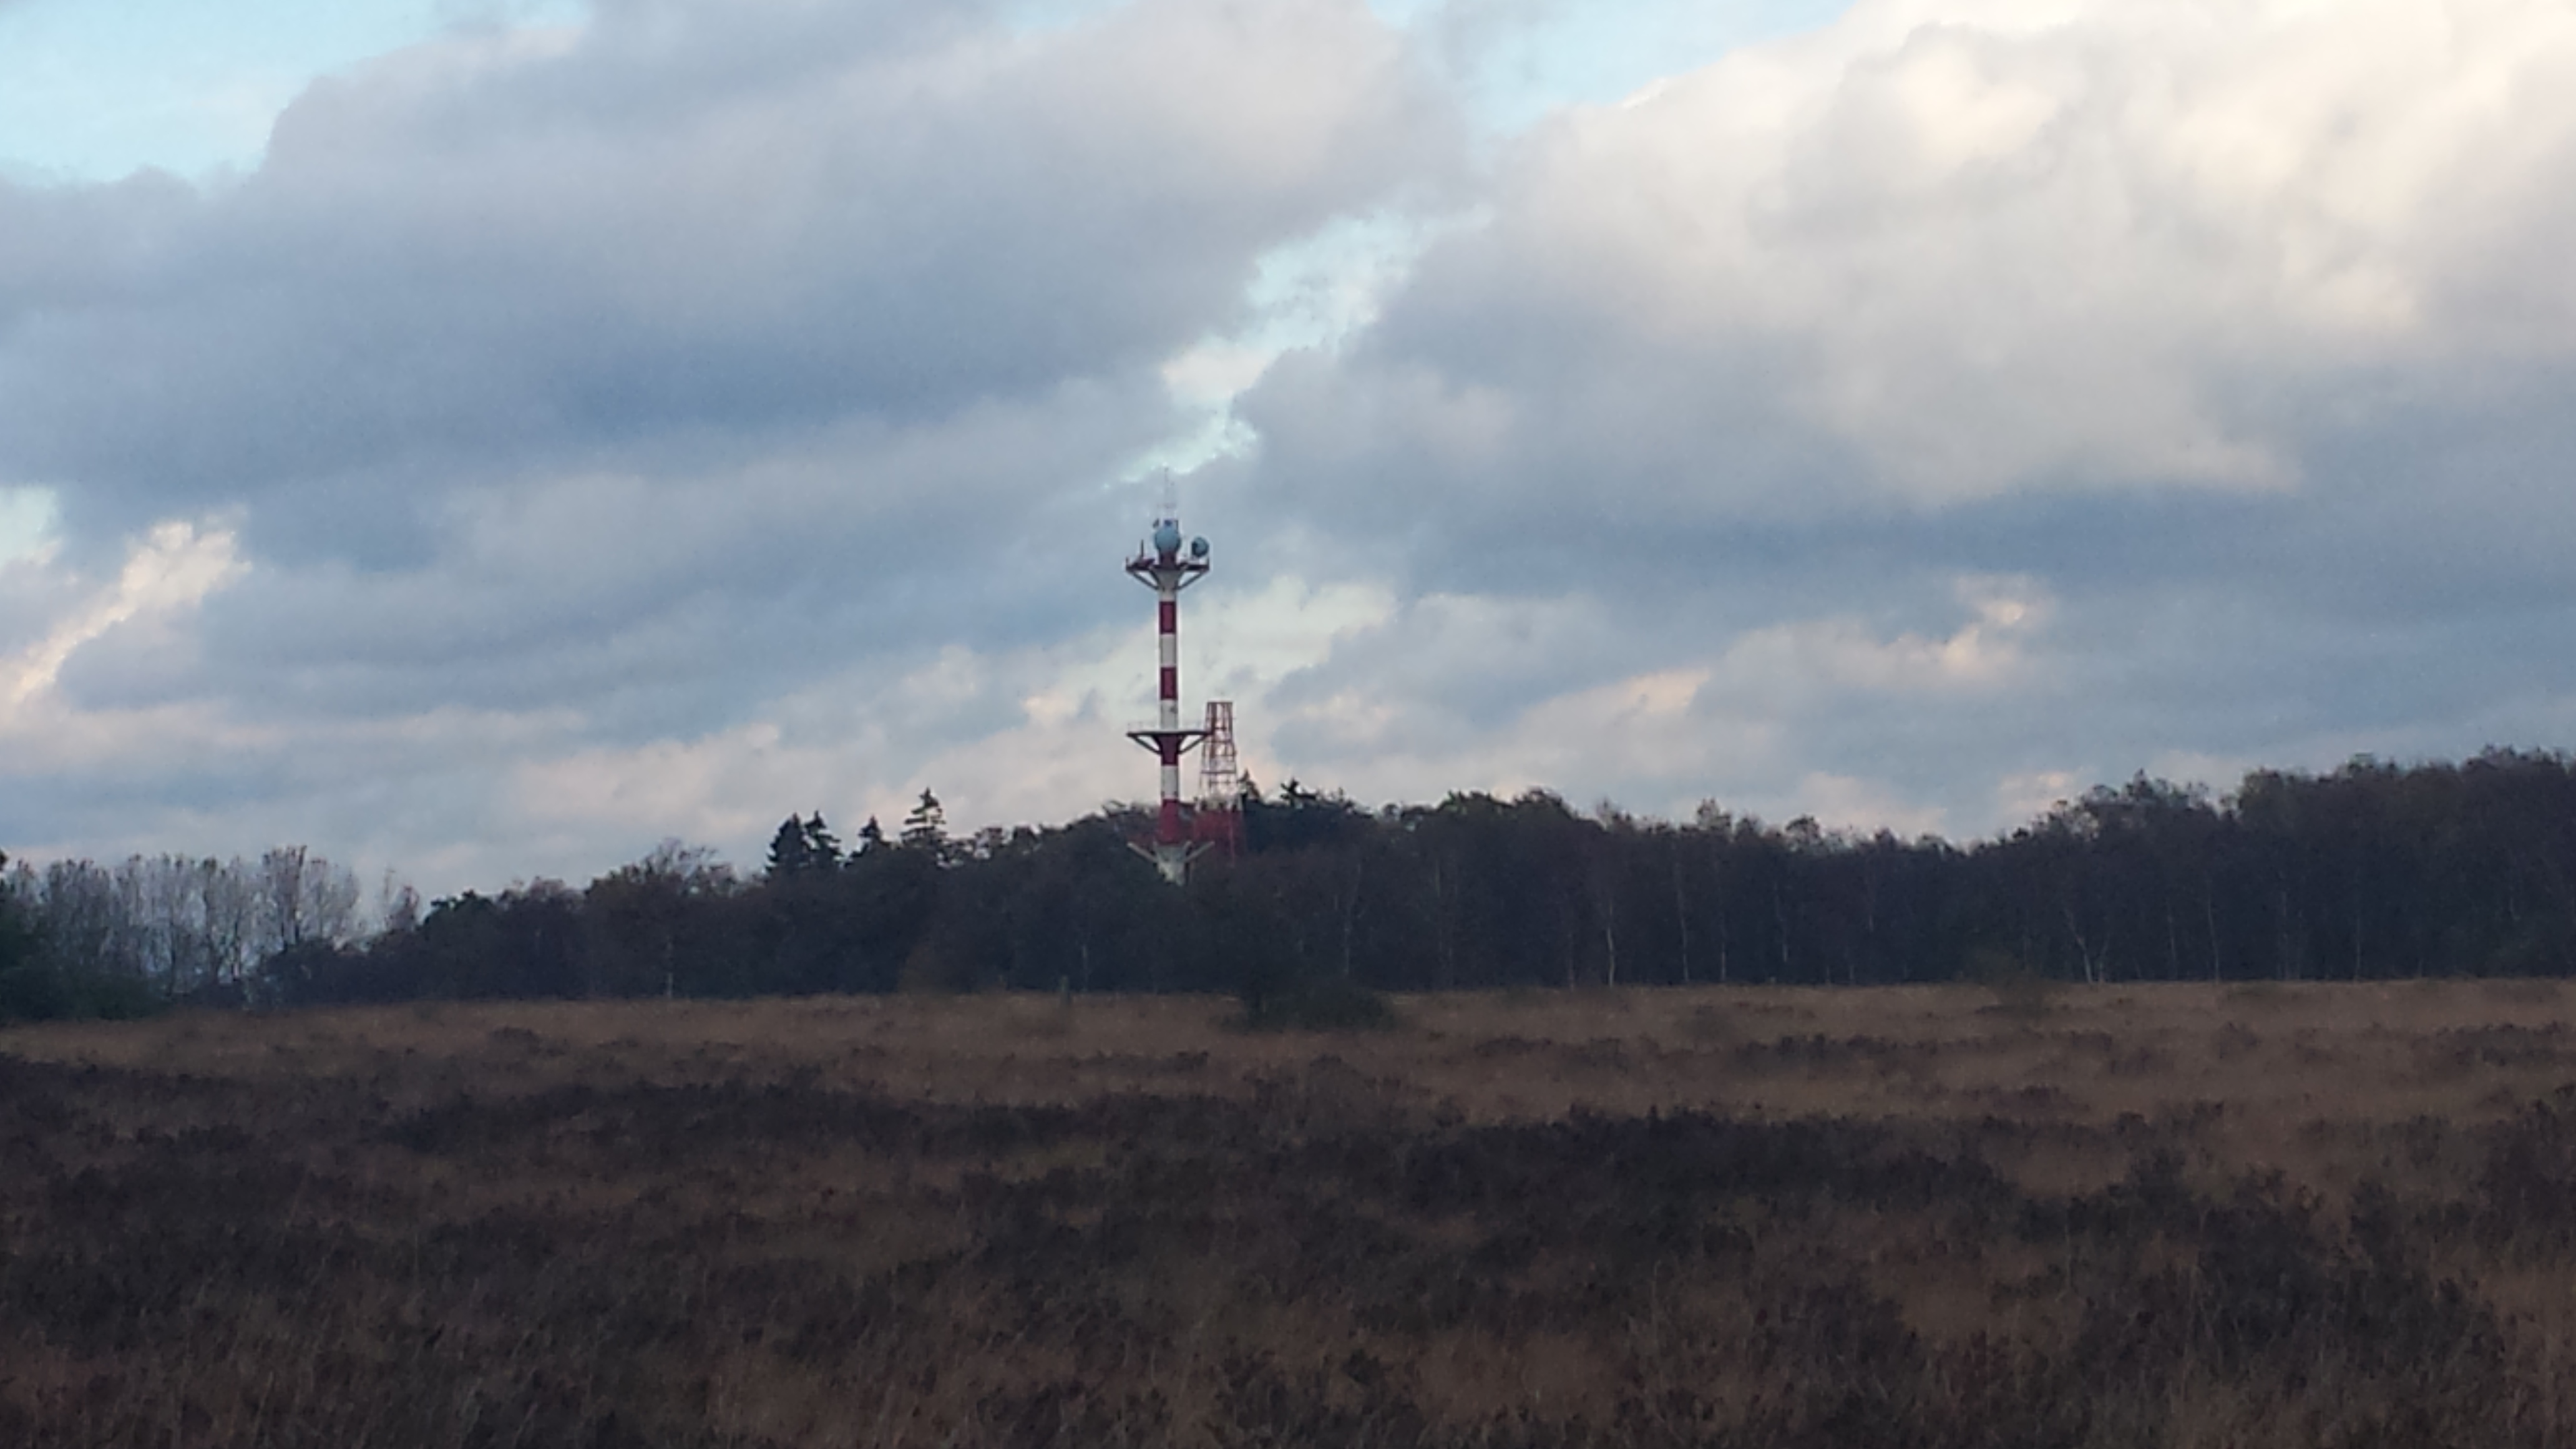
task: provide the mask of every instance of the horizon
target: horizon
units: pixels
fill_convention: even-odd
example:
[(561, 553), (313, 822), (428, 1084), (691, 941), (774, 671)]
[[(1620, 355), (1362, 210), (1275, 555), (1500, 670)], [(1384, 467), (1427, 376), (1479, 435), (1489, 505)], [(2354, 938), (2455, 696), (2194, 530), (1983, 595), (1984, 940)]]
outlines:
[[(1702, 799), (1691, 812), (1632, 811), (1607, 798), (1586, 806), (1542, 785), (1512, 791), (1450, 790), (1439, 800), (1363, 801), (1332, 785), (1314, 789), (1295, 777), (1266, 789), (1246, 774), (1243, 788), (1260, 791), (1262, 803), (1275, 809), (1290, 787), (1373, 820), (1436, 810), (1459, 799), (1486, 799), (1509, 805), (1547, 798), (1588, 824), (1688, 830), (1708, 829), (1711, 810), (1736, 828), (1782, 835), (1810, 825), (1824, 841), (1853, 845), (1890, 837), (1906, 847), (1934, 844), (1966, 852), (2007, 845), (2062, 812), (2142, 787), (2226, 814), (2238, 809), (2243, 785), (2259, 775), (2301, 781), (2327, 780), (2364, 770), (2457, 771), (2497, 759), (2576, 761), (2576, 752), (2555, 748), (2490, 745), (2467, 757), (2393, 760), (2360, 753), (2331, 768), (2254, 766), (2232, 788), (2201, 780), (2177, 780), (2135, 771), (2126, 781), (2099, 781), (2054, 801), (2033, 816), (1972, 836), (1931, 831), (1907, 835), (1883, 827), (1836, 824), (1808, 815), (1778, 818), (1732, 809), (1716, 797)], [(884, 847), (893, 845), (906, 817), (872, 813), (834, 827), (825, 810), (792, 811), (773, 826), (759, 849), (737, 859), (713, 844), (667, 834), (628, 858), (602, 865), (582, 887), (676, 850), (745, 884), (764, 880), (768, 839), (792, 823), (809, 821), (831, 833), (851, 859), (862, 853), (854, 844), (867, 824), (879, 827)], [(476, 895), (501, 895), (547, 885), (572, 886), (577, 876), (520, 876), (500, 885), (473, 883), (422, 891), (398, 864), (378, 867), (370, 878), (350, 864), (315, 851), (315, 864), (349, 870), (368, 897), (360, 902), (360, 914), (371, 919), (397, 891), (430, 903)], [(1006, 841), (1026, 832), (1040, 835), (1122, 815), (1135, 816), (1143, 839), (1156, 811), (1153, 799), (1106, 799), (1088, 811), (1056, 820), (985, 822), (957, 829), (941, 822), (950, 842), (967, 843), (998, 834)], [(0, 849), (0, 869), (12, 875), (61, 863), (111, 868), (131, 860), (251, 861), (268, 851), (310, 849), (297, 841), (225, 851), (145, 850), (114, 858), (38, 857)]]

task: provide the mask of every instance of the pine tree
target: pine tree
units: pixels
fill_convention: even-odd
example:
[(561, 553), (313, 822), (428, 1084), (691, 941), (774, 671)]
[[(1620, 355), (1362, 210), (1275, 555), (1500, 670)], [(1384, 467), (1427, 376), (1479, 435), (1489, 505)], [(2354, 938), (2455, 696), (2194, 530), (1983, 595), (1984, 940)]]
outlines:
[(826, 826), (823, 816), (819, 810), (805, 823), (804, 834), (808, 855), (808, 869), (828, 871), (837, 868), (845, 862), (845, 854), (838, 840)]
[(791, 814), (778, 828), (769, 847), (765, 876), (772, 882), (803, 873), (813, 868), (814, 849), (806, 824), (800, 816)]
[(905, 848), (923, 850), (935, 855), (944, 856), (947, 844), (944, 809), (933, 792), (925, 786), (915, 806), (905, 817), (898, 841)]

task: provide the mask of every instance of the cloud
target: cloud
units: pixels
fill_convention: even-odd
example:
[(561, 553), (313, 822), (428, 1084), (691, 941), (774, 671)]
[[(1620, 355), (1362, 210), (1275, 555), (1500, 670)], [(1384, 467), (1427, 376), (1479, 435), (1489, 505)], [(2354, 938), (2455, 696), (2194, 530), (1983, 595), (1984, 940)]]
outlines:
[(2549, 265), (2575, 215), (2543, 179), (2563, 169), (2576, 103), (2545, 77), (2569, 67), (2576, 24), (2555, 6), (1930, 4), (1887, 0), (1813, 36), (1744, 52), (1611, 107), (1576, 110), (1536, 130), (1497, 187), (1493, 221), (1438, 245), (1359, 358), (1283, 373), (1249, 411), (1278, 448), (1332, 447), (1282, 461), (1375, 482), (1376, 460), (1440, 481), (1474, 477), (1438, 499), (1474, 513), (1546, 509), (1559, 480), (1590, 475), (1590, 494), (1651, 515), (1754, 511), (1795, 516), (1862, 503), (1942, 507), (2029, 489), (2128, 487), (2282, 488), (2304, 479), (2289, 392), (2373, 368), (2450, 364), (2465, 350), (2563, 355), (2571, 318), (2563, 269)]
[(0, 421), (0, 459), (20, 475), (75, 480), (74, 518), (327, 491), (335, 508), (403, 512), (419, 466), (446, 472), (649, 448), (868, 415), (899, 423), (1155, 367), (1236, 305), (1259, 252), (1431, 163), (1442, 133), (1437, 103), (1414, 85), (1397, 42), (1354, 5), (1144, 3), (1054, 32), (1022, 34), (971, 8), (881, 6), (822, 9), (770, 0), (755, 5), (607, 4), (585, 29), (462, 33), (318, 83), (279, 118), (266, 164), (245, 183), (199, 199), (154, 187), (14, 193), (31, 256), (14, 268), (48, 304), (0, 356), (0, 388), (23, 402)]
[[(1219, 558), (1185, 625), (1189, 692), (1238, 700), (1248, 769), (1382, 800), (1534, 785), (1669, 812), (1708, 797), (1771, 817), (1981, 833), (2075, 780), (2568, 739), (2576, 694), (2546, 666), (2576, 633), (2566, 562), (2576, 332), (2576, 19), (2551, 2), (1866, 0), (1828, 24), (1479, 141), (1438, 69), (1590, 22), (1558, 5), (1432, 8), (1409, 36), (1352, 2), (1140, 0), (1019, 21), (1022, 7), (609, 0), (586, 26), (463, 31), (316, 84), (281, 117), (265, 165), (233, 184), (0, 188), (0, 489), (53, 499), (37, 550), (0, 567), (0, 649), (99, 745), (1, 771), (30, 845), (77, 850), (268, 834), (418, 871), (432, 889), (596, 868), (678, 833), (751, 850), (787, 810), (896, 813), (926, 783), (962, 823), (1061, 817), (1151, 782), (1117, 727), (1148, 698), (1144, 599), (1112, 571), (1167, 460)], [(175, 521), (219, 586), (90, 630), (122, 569)]]
[[(1241, 326), (1263, 256), (1344, 216), (1451, 183), (1458, 135), (1451, 106), (1360, 4), (1147, 0), (1028, 29), (1002, 8), (618, 0), (581, 27), (463, 31), (318, 82), (286, 110), (257, 173), (203, 190), (148, 174), (111, 186), (0, 189), (0, 481), (47, 490), (63, 568), (111, 568), (122, 537), (218, 513), (248, 572), (193, 615), (189, 649), (161, 648), (133, 629), (74, 634), (43, 663), (67, 709), (196, 721), (197, 742), (138, 743), (127, 776), (158, 780), (165, 811), (291, 821), (354, 778), (412, 823), (359, 832), (388, 852), (504, 832), (529, 760), (655, 759), (676, 769), (684, 741), (755, 741), (821, 679), (849, 679), (852, 693), (909, 688), (946, 657), (1003, 668), (1123, 618), (1117, 580), (1097, 588), (1144, 504), (1135, 461), (1200, 414), (1164, 374), (1198, 342)], [(59, 849), (112, 843), (73, 776), (52, 777), (19, 827)], [(450, 868), (598, 854), (601, 837), (557, 834), (541, 849), (446, 847)], [(869, 764), (899, 779), (950, 743), (935, 732), (892, 743)], [(735, 809), (774, 813), (815, 802), (799, 789)], [(664, 831), (733, 819), (685, 810)]]
[[(1883, 721), (1894, 710), (1974, 710), (2017, 695), (2042, 671), (2051, 602), (2025, 579), (1951, 579), (1946, 633), (1890, 632), (1855, 612), (1796, 619), (1727, 636), (1643, 629), (1613, 601), (1579, 594), (1532, 600), (1432, 595), (1338, 631), (1323, 656), (1263, 691), (1252, 714), (1297, 774), (1347, 787), (1366, 801), (1416, 798), (1426, 778), (1445, 791), (1552, 789), (1580, 802), (1609, 798), (1629, 807), (1683, 817), (1707, 797), (1781, 818), (1813, 813), (1834, 823), (1924, 829), (1944, 808), (1902, 797), (1915, 783), (1819, 769), (1810, 755), (1816, 738), (1847, 718)], [(1841, 782), (1819, 796), (1818, 780)]]
[[(2119, 4), (2063, 0), (1864, 2), (1835, 24), (1535, 125), (1496, 174), (1482, 218), (1435, 241), (1365, 332), (1280, 359), (1237, 406), (1258, 452), (1205, 475), (1260, 530), (1336, 534), (1355, 573), (1397, 578), (1406, 647), (1356, 643), (1327, 666), (1333, 699), (1382, 700), (1437, 680), (1436, 742), (1370, 779), (1438, 778), (1436, 761), (1537, 760), (1562, 783), (1660, 802), (1689, 774), (1750, 796), (1847, 777), (1970, 831), (2007, 823), (2027, 780), (2219, 758), (2328, 763), (2348, 749), (2451, 752), (2562, 736), (2571, 691), (2512, 662), (2564, 646), (2568, 569), (2544, 545), (2569, 508), (2562, 389), (2576, 332), (2564, 255), (2576, 215), (2576, 17), (2549, 3)], [(1701, 702), (1724, 697), (1750, 723), (1712, 756), (1673, 740), (1633, 754), (1618, 747), (1624, 681), (1694, 677)], [(1957, 625), (1957, 578), (2013, 579), (2045, 612)], [(1548, 619), (1491, 647), (1432, 627), (1429, 616)], [(1973, 680), (1976, 687), (1836, 695), (1871, 682)], [(1318, 731), (1316, 761), (1362, 758)]]
[(22, 728), (34, 705), (54, 690), (63, 666), (74, 652), (119, 628), (148, 637), (173, 614), (193, 609), (209, 595), (239, 579), (246, 570), (237, 556), (233, 534), (174, 522), (156, 527), (148, 538), (133, 546), (114, 584), (86, 591), (87, 597), (50, 620), (44, 636), (11, 660), (0, 662), (0, 729)]

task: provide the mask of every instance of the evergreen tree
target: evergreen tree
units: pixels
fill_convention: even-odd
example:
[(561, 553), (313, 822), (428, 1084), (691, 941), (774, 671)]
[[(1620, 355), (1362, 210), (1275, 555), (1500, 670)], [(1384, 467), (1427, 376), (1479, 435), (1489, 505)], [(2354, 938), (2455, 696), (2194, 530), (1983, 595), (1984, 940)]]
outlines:
[(765, 876), (772, 881), (801, 875), (830, 872), (844, 864), (847, 857), (818, 810), (810, 819), (792, 814), (778, 828), (769, 847)]
[(804, 831), (810, 868), (818, 870), (836, 869), (844, 863), (845, 855), (838, 840), (827, 827), (823, 816), (819, 810), (805, 823)]
[(805, 873), (814, 868), (814, 851), (807, 825), (800, 816), (792, 814), (777, 828), (769, 847), (765, 875), (768, 880), (777, 881)]
[(931, 789), (925, 787), (913, 809), (905, 817), (898, 841), (904, 848), (924, 851), (936, 857), (945, 857), (948, 841), (945, 826), (944, 808)]

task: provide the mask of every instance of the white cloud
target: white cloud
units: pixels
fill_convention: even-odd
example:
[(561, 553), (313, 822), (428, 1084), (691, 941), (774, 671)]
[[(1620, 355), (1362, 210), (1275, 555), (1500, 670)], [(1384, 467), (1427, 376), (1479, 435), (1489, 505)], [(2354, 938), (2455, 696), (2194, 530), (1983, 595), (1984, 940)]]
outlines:
[[(2088, 783), (2072, 771), (2054, 769), (2012, 774), (1997, 782), (1995, 807), (1997, 814), (2006, 819), (2020, 821), (2039, 819), (2056, 807), (2082, 796)], [(2203, 777), (2185, 776), (2189, 780)]]
[(1970, 579), (1961, 581), (1956, 592), (1973, 617), (1951, 634), (1937, 638), (1909, 632), (1890, 638), (1875, 637), (1863, 621), (1849, 617), (1801, 621), (1754, 630), (1731, 645), (1722, 662), (1731, 681), (1772, 695), (1853, 689), (1895, 696), (1994, 688), (2009, 681), (2025, 664), (2021, 641), (2044, 621), (2049, 603), (2028, 580)]
[(201, 529), (184, 521), (161, 524), (132, 548), (114, 583), (91, 590), (67, 612), (52, 620), (42, 639), (0, 667), (8, 683), (0, 693), (0, 732), (22, 724), (35, 701), (53, 692), (62, 669), (76, 651), (120, 627), (147, 629), (170, 622), (171, 615), (192, 609), (212, 593), (238, 580), (248, 569), (236, 554), (235, 537), (228, 529)]
[[(1554, 473), (1588, 453), (1630, 476), (1676, 463), (1706, 418), (1690, 398), (1772, 434), (1852, 451), (1827, 497), (1874, 493), (1935, 505), (2066, 485), (2285, 487), (2304, 475), (2273, 394), (2343, 370), (2446, 361), (2468, 347), (2569, 348), (2571, 292), (2558, 256), (2576, 211), (2545, 178), (2564, 165), (2576, 124), (2576, 16), (2553, 4), (2035, 4), (1883, 0), (1810, 37), (1742, 52), (1617, 107), (1578, 111), (1540, 128), (1499, 188), (1492, 225), (1433, 250), (1421, 284), (1395, 300), (1378, 356), (1285, 428), (1346, 414), (1399, 431), (1427, 462), (1486, 472), (1507, 449)], [(1711, 505), (1782, 486), (1759, 472), (1696, 490)]]
[[(935, 789), (958, 825), (1065, 820), (1112, 800), (1148, 798), (1154, 789), (1153, 763), (1120, 734), (1128, 721), (1149, 716), (1155, 689), (1151, 599), (1138, 591), (1132, 621), (1038, 648), (980, 653), (952, 645), (895, 678), (856, 668), (813, 680), (754, 709), (754, 719), (686, 739), (660, 738), (625, 747), (585, 744), (520, 760), (508, 793), (526, 829), (601, 850), (638, 849), (665, 833), (721, 844), (748, 858), (785, 814), (819, 810), (846, 830), (868, 816), (896, 820), (924, 787)], [(1262, 719), (1269, 694), (1282, 679), (1325, 658), (1334, 644), (1382, 613), (1386, 601), (1364, 589), (1312, 587), (1281, 577), (1257, 592), (1193, 596), (1185, 620), (1185, 674), (1193, 698), (1237, 696), (1248, 719)], [(1264, 744), (1245, 750), (1244, 765), (1258, 778), (1279, 779)]]
[(1812, 765), (1809, 736), (1823, 720), (1911, 707), (1976, 708), (2028, 685), (2027, 646), (2043, 634), (2050, 604), (2029, 580), (1974, 578), (1955, 581), (1948, 633), (1882, 632), (1860, 616), (1832, 615), (1763, 626), (1694, 649), (1666, 635), (1639, 642), (1652, 667), (1602, 677), (1596, 662), (1621, 658), (1620, 614), (1587, 596), (1505, 603), (1491, 598), (1431, 597), (1337, 633), (1332, 651), (1242, 713), (1249, 735), (1269, 741), (1290, 773), (1345, 786), (1365, 800), (1413, 798), (1426, 778), (1447, 789), (1553, 789), (1577, 801), (1609, 797), (1628, 807), (1681, 815), (1706, 796), (1781, 815), (1814, 814), (1830, 823), (1929, 829), (1944, 807), (1903, 798), (1901, 785)]
[(1848, 776), (1818, 772), (1802, 778), (1793, 797), (1799, 804), (1800, 812), (1827, 828), (1863, 833), (1889, 832), (1905, 838), (1941, 834), (1950, 826), (1945, 810), (1908, 802), (1885, 783)]
[[(1797, 800), (1847, 779), (1962, 831), (2006, 825), (2049, 779), (2095, 771), (2115, 780), (2160, 761), (2328, 763), (2354, 749), (2469, 752), (2492, 740), (2561, 739), (2571, 692), (2503, 661), (2552, 655), (2576, 629), (2564, 567), (2535, 546), (2575, 508), (2560, 397), (2576, 363), (2566, 255), (2576, 233), (2576, 11), (2534, 0), (2342, 5), (1884, 0), (1829, 26), (1536, 126), (1495, 179), (1482, 221), (1438, 239), (1349, 340), (1275, 361), (1237, 409), (1257, 437), (1241, 474), (1210, 471), (1271, 529), (1340, 534), (1352, 576), (1401, 578), (1387, 645), (1346, 649), (1298, 702), (1314, 716), (1289, 737), (1383, 789), (1526, 778), (1658, 804), (1685, 779), (1734, 800)], [(1646, 729), (1628, 682), (1699, 678), (1699, 708), (1670, 741)], [(1467, 619), (1548, 621), (1511, 631), (1460, 629)], [(1994, 581), (1944, 605), (1941, 579)]]

